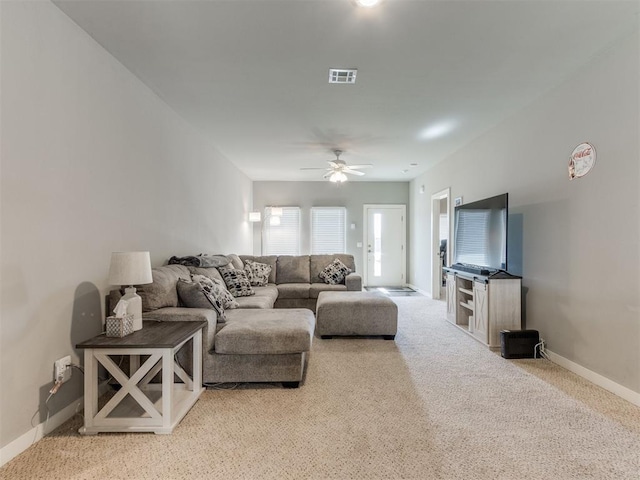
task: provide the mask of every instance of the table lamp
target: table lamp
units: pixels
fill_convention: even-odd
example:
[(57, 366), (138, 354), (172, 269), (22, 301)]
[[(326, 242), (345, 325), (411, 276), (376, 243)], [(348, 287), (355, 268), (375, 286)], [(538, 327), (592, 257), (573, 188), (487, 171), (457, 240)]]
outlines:
[(140, 296), (136, 294), (136, 289), (133, 285), (149, 284), (153, 282), (150, 261), (150, 253), (146, 252), (113, 252), (111, 258), (108, 280), (111, 285), (129, 286), (125, 290), (125, 295), (121, 298), (128, 301), (127, 310), (127, 314), (133, 314), (133, 331), (142, 330), (142, 300)]

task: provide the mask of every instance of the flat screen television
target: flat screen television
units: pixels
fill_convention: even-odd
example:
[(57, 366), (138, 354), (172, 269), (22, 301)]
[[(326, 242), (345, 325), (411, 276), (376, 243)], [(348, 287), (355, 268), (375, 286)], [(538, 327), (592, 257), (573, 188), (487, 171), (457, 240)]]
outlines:
[(507, 242), (508, 220), (508, 193), (465, 204), (456, 206), (454, 216), (454, 264), (461, 264), (475, 266), (490, 270), (507, 270)]

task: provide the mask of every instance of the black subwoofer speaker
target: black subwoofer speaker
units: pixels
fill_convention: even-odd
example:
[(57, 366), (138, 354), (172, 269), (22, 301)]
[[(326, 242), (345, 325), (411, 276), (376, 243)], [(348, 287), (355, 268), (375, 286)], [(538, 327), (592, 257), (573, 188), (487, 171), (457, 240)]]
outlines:
[(506, 359), (529, 358), (534, 358), (536, 346), (539, 342), (539, 332), (536, 330), (520, 330), (516, 331), (510, 330), (504, 330), (500, 332), (501, 342), (501, 356)]

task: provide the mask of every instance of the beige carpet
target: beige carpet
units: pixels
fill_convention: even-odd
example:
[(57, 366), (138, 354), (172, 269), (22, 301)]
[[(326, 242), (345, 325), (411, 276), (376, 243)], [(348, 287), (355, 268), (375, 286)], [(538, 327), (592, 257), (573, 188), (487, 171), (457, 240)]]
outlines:
[(399, 332), (395, 342), (378, 339), (351, 339), (315, 340), (304, 386), (294, 391), (272, 386), (206, 392), (172, 435), (134, 434), (104, 434), (83, 438), (76, 433), (81, 419), (75, 418), (0, 469), (2, 479), (402, 479), (638, 479), (640, 470), (640, 409), (635, 406), (544, 360), (504, 360), (444, 320), (444, 304), (424, 297), (399, 297)]

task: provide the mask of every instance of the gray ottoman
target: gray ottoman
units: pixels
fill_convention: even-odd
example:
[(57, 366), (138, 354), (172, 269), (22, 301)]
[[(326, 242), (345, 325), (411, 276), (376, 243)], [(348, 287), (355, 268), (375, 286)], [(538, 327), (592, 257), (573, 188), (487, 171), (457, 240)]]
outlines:
[(389, 298), (380, 294), (365, 292), (321, 292), (318, 297), (316, 309), (316, 330), (322, 339), (333, 337), (331, 336), (372, 335), (380, 335), (389, 340), (394, 340), (397, 330), (397, 305)]
[(206, 381), (210, 383), (241, 382), (282, 382), (283, 386), (289, 388), (297, 388), (303, 377), (306, 358), (306, 354), (310, 351), (315, 324), (313, 311), (306, 309), (241, 309), (226, 310), (227, 321), (223, 324), (218, 324), (219, 329), (215, 335), (213, 350), (205, 354), (204, 362), (207, 375)]

